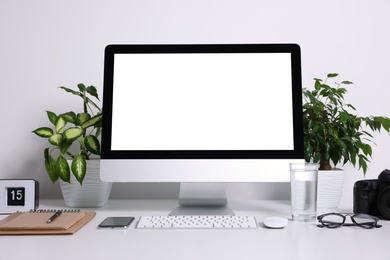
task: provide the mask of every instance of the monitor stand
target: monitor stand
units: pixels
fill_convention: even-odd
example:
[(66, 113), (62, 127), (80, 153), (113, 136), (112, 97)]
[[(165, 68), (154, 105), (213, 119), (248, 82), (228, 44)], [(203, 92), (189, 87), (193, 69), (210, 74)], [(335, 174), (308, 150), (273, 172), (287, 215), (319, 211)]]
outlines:
[(172, 211), (169, 215), (173, 216), (178, 215), (234, 215), (234, 212), (227, 206), (226, 189), (226, 185), (222, 183), (181, 183), (180, 185), (179, 206)]

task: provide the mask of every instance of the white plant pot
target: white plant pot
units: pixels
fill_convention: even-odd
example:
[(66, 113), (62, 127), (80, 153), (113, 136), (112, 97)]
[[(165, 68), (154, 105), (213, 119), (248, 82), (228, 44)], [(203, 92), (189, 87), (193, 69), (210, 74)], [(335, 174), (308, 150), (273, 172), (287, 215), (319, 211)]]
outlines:
[[(108, 201), (112, 186), (112, 183), (104, 182), (100, 181), (100, 160), (87, 160), (87, 171), (82, 186), (75, 178), (71, 172), (71, 183), (63, 182), (65, 181), (60, 180), (60, 184), (63, 196), (65, 203), (68, 207), (101, 207), (105, 205)], [(71, 164), (71, 161), (68, 160), (68, 163)]]
[(320, 170), (318, 173), (318, 179), (317, 202), (317, 208), (336, 209), (339, 207), (340, 202), (343, 191), (344, 183), (344, 171), (341, 169), (334, 169), (332, 170)]

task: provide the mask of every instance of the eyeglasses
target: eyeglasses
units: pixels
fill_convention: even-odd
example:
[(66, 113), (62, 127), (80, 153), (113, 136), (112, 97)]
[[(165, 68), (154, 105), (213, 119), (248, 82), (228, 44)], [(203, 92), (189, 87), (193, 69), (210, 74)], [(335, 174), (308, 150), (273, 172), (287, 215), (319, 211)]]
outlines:
[[(343, 226), (357, 226), (368, 229), (376, 228), (380, 228), (382, 226), (377, 224), (379, 219), (376, 217), (369, 215), (360, 213), (356, 214), (336, 213), (329, 213), (318, 216), (317, 219), (321, 224), (317, 225), (318, 227), (337, 228)], [(351, 219), (353, 223), (345, 223), (346, 218), (348, 215)]]

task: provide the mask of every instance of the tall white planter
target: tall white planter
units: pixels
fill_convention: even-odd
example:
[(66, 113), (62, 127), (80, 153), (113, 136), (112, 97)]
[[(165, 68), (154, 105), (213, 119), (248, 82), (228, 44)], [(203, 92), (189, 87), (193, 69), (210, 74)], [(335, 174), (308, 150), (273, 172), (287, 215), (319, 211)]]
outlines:
[[(75, 177), (71, 173), (71, 183), (63, 182), (65, 181), (60, 180), (60, 184), (63, 196), (65, 203), (68, 207), (101, 207), (105, 205), (108, 201), (112, 186), (112, 183), (102, 182), (100, 179), (100, 160), (87, 160), (87, 172), (83, 181), (82, 185), (77, 181)], [(71, 165), (71, 160), (67, 162)]]
[(336, 209), (339, 207), (340, 202), (343, 191), (344, 183), (344, 171), (340, 169), (334, 169), (332, 170), (320, 170), (318, 173), (318, 177), (317, 200), (317, 208)]

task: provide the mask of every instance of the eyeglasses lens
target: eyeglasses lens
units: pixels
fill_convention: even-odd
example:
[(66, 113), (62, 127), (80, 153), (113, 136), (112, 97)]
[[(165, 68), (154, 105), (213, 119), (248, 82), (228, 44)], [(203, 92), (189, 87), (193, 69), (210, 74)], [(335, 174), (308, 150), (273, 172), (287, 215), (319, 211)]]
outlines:
[(357, 224), (361, 226), (368, 227), (374, 227), (376, 224), (376, 219), (371, 216), (364, 214), (358, 214), (354, 216), (353, 219), (355, 222)]
[(344, 221), (344, 217), (340, 215), (332, 214), (328, 214), (330, 215), (325, 215), (322, 219), (322, 223), (324, 226), (332, 228), (333, 227), (338, 227), (342, 225)]

